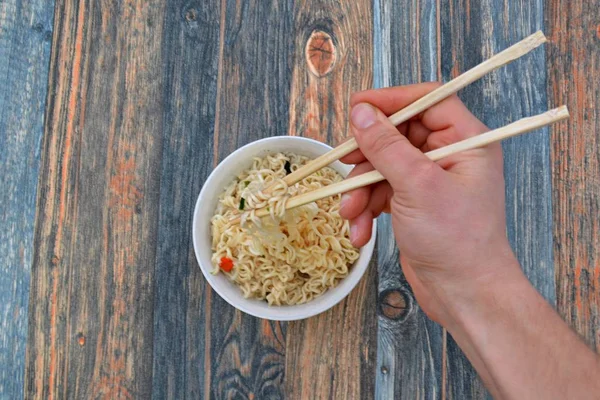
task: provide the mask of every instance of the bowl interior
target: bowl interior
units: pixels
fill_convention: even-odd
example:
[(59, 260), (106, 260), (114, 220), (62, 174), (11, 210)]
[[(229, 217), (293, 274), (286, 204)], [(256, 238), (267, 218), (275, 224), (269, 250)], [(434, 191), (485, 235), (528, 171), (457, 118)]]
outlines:
[[(193, 223), (193, 238), (195, 253), (204, 276), (215, 291), (231, 305), (253, 316), (273, 320), (298, 320), (318, 314), (332, 307), (344, 298), (357, 284), (367, 268), (374, 249), (376, 228), (374, 223), (373, 235), (369, 243), (361, 249), (359, 258), (352, 267), (348, 276), (336, 286), (317, 298), (305, 304), (286, 306), (269, 306), (265, 301), (244, 298), (238, 287), (223, 274), (212, 275), (211, 251), (211, 234), (210, 221), (216, 208), (219, 196), (228, 184), (242, 172), (251, 167), (253, 157), (261, 157), (271, 153), (282, 152), (290, 152), (315, 158), (331, 150), (330, 146), (307, 138), (284, 136), (259, 140), (242, 147), (231, 154), (218, 165), (204, 184), (196, 204)], [(331, 166), (344, 177), (350, 172), (351, 167), (335, 161)]]

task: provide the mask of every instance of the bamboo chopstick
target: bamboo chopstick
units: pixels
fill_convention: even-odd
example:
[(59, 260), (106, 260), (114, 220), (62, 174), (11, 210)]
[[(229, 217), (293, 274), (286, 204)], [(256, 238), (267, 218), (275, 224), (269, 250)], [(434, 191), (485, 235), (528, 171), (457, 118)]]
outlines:
[[(566, 106), (562, 106), (535, 116), (522, 119), (498, 129), (487, 132), (441, 148), (425, 153), (425, 155), (433, 161), (437, 161), (441, 159), (457, 153), (485, 146), (512, 137), (520, 135), (545, 126), (569, 118), (569, 113)], [(331, 196), (349, 191), (385, 180), (383, 176), (377, 171), (372, 171), (367, 173), (309, 192), (290, 198), (285, 205), (287, 210), (307, 204)], [(265, 208), (256, 210), (256, 215), (260, 217), (270, 215)], [(231, 224), (239, 223), (240, 217), (231, 220)]]
[[(466, 72), (387, 118), (396, 126), (417, 115), (492, 71), (513, 61), (528, 53), (547, 41), (543, 32), (538, 31)], [(315, 159), (288, 175), (283, 179), (287, 185), (291, 185), (319, 170), (359, 148), (356, 141), (353, 137), (329, 152)], [(273, 186), (264, 189), (263, 193), (270, 194)]]

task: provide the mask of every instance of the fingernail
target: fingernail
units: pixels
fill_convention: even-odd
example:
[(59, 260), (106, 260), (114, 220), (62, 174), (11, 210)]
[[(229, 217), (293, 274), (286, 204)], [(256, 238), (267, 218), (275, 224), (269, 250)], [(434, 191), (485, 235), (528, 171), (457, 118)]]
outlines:
[(360, 129), (365, 129), (369, 127), (375, 123), (377, 119), (377, 115), (373, 107), (365, 103), (361, 103), (352, 108), (351, 115), (351, 120), (354, 126)]
[(350, 239), (352, 244), (354, 245), (358, 237), (358, 226), (354, 224), (351, 224), (350, 231)]
[(340, 209), (341, 210), (343, 210), (349, 201), (351, 197), (349, 194), (343, 194), (341, 198)]

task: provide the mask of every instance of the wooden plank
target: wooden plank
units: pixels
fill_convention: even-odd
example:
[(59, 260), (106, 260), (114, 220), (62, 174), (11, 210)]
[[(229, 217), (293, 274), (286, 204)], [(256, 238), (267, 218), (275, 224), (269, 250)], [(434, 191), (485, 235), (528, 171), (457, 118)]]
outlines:
[(568, 104), (572, 119), (553, 128), (552, 143), (552, 182), (554, 186), (554, 240), (556, 274), (557, 302), (559, 312), (596, 351), (600, 351), (600, 246), (600, 135), (600, 87), (597, 80), (600, 75), (600, 22), (598, 18), (600, 0), (548, 0), (546, 4), (546, 14), (547, 28), (551, 43), (548, 47), (549, 65), (549, 83), (548, 94), (551, 104)]
[[(372, 81), (372, 5), (370, 0), (349, 2), (302, 0), (294, 3), (294, 60), (290, 101), (290, 134), (311, 137), (335, 146), (348, 136), (349, 97), (352, 92), (370, 88)], [(374, 391), (375, 335), (375, 294), (376, 276), (374, 261), (366, 274), (348, 298), (329, 311), (307, 320), (288, 323), (286, 358), (286, 396), (292, 399), (349, 398), (372, 398)]]
[(52, 35), (53, 1), (34, 0), (27, 2), (8, 0), (0, 2), (0, 188), (0, 290), (0, 398), (13, 399), (23, 398), (27, 320), (35, 210), (45, 100), (47, 91), (48, 68)]
[[(552, 227), (551, 190), (548, 129), (543, 129), (538, 132), (512, 139), (504, 143), (508, 235), (512, 246), (527, 276), (547, 300), (554, 304), (555, 299), (552, 239)], [(507, 2), (455, 0), (441, 5), (441, 72), (444, 80), (448, 80), (535, 31), (543, 28), (543, 0)], [(538, 50), (473, 84), (459, 94), (471, 110), (490, 127), (499, 127), (517, 119), (542, 112), (547, 109), (545, 56), (543, 50)], [(471, 366), (453, 340), (448, 335), (447, 378), (448, 398), (481, 398), (487, 396), (482, 384)]]
[(152, 397), (158, 399), (210, 398), (206, 393), (210, 389), (211, 363), (210, 352), (205, 352), (205, 345), (210, 345), (210, 330), (221, 326), (212, 322), (210, 313), (205, 312), (210, 305), (210, 288), (206, 285), (193, 251), (192, 240), (192, 215), (198, 194), (213, 165), (213, 140), (215, 120), (220, 21), (220, 0), (191, 3), (186, 0), (168, 1), (165, 12), (166, 23), (162, 44), (164, 63), (164, 123), (157, 250), (155, 272), (156, 289), (154, 304), (154, 351)]
[(137, 1), (107, 2), (60, 0), (56, 4), (55, 35), (51, 59), (49, 96), (39, 188), (31, 289), (25, 391), (28, 398), (150, 398), (152, 391), (152, 373), (154, 265), (157, 234), (162, 136), (162, 74), (161, 41), (164, 19), (164, 1)]
[[(391, 399), (439, 398), (442, 394), (443, 362), (443, 332), (439, 326), (428, 319), (420, 309), (399, 266), (399, 257), (389, 216), (383, 216), (379, 218), (378, 237), (379, 292), (378, 303), (379, 319), (376, 382), (376, 399)], [(433, 0), (403, 3), (390, 0), (374, 0), (374, 25), (380, 28), (375, 31), (375, 87), (385, 87), (437, 80), (438, 69), (437, 44), (437, 7)]]
[[(216, 117), (213, 143), (215, 164), (240, 146), (260, 138), (286, 134), (288, 130), (288, 115), (290, 76), (293, 57), (293, 15), (290, 2), (253, 0), (243, 2), (228, 0), (222, 2), (220, 17), (220, 41), (219, 74), (217, 84)], [(206, 313), (204, 339), (204, 357), (203, 373), (200, 377), (204, 382), (204, 398), (238, 398), (275, 399), (284, 398), (285, 348), (286, 324), (257, 319), (234, 309), (212, 291), (205, 291), (206, 297), (200, 313)]]

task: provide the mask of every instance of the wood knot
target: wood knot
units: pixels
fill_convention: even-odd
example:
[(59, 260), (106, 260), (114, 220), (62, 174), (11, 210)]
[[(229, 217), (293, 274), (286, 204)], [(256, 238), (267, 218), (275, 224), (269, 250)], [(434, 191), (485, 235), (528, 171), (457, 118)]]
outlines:
[(59, 261), (60, 261), (59, 257), (55, 255), (51, 259), (51, 264), (55, 266), (58, 265)]
[(381, 292), (379, 299), (379, 304), (380, 314), (391, 320), (398, 320), (407, 315), (409, 308), (409, 302), (405, 295), (401, 289), (389, 289)]
[(337, 52), (333, 39), (327, 32), (320, 30), (314, 30), (311, 34), (307, 42), (305, 50), (305, 54), (309, 68), (312, 74), (318, 77), (322, 77), (331, 72), (336, 62)]

